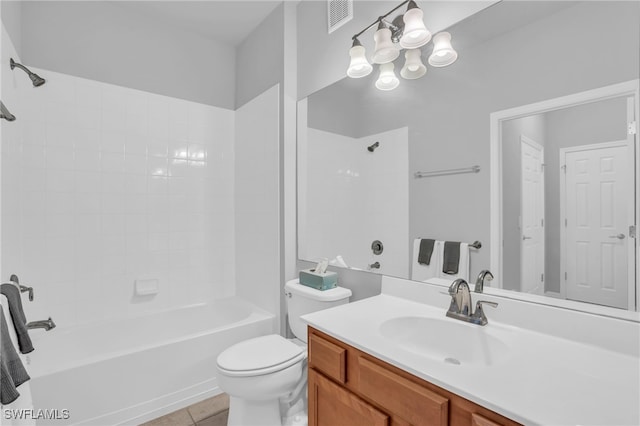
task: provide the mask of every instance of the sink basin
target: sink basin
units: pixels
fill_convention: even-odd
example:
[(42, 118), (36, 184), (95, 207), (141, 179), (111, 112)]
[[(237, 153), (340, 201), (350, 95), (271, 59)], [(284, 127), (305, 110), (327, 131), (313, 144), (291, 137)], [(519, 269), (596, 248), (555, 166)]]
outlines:
[(390, 319), (382, 323), (379, 330), (381, 335), (406, 350), (447, 364), (469, 366), (492, 366), (508, 356), (509, 348), (503, 340), (491, 334), (488, 326), (481, 326), (447, 318), (440, 319), (428, 317), (409, 316)]

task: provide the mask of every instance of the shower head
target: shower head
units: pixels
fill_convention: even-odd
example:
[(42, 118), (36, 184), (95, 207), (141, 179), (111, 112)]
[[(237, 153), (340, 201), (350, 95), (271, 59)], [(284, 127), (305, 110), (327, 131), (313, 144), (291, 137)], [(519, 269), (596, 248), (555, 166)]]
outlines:
[(374, 150), (380, 146), (379, 142), (376, 142), (373, 144), (366, 148), (370, 152), (374, 152)]
[(8, 121), (15, 121), (16, 117), (8, 111), (8, 110), (2, 102), (1, 100), (0, 102), (0, 119), (5, 119)]
[(36, 74), (32, 72), (27, 68), (21, 64), (17, 63), (11, 58), (10, 59), (10, 67), (12, 71), (15, 67), (17, 67), (21, 69), (27, 73), (32, 82), (34, 87), (38, 87), (42, 85), (47, 81)]

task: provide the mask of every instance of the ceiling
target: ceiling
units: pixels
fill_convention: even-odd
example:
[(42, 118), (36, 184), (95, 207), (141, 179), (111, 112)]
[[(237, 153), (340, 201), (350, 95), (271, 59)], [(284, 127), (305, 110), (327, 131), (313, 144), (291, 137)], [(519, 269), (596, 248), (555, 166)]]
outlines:
[(175, 1), (114, 1), (113, 4), (139, 14), (142, 14), (148, 18), (158, 20), (172, 26), (192, 31), (205, 37), (236, 46), (242, 42), (282, 1), (262, 0), (226, 0)]

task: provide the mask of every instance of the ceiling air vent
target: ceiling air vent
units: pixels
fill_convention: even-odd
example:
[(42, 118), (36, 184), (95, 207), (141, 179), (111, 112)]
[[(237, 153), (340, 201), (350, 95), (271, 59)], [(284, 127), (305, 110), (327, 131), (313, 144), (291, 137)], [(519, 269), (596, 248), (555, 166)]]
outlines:
[(353, 0), (327, 0), (328, 24), (328, 33), (331, 33), (349, 21), (353, 18)]

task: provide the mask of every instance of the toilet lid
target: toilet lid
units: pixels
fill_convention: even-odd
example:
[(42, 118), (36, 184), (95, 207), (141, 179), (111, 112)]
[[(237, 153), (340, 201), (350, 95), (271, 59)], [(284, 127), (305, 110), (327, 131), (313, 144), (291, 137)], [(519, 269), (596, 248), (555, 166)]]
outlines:
[(254, 375), (265, 374), (282, 369), (294, 364), (305, 357), (306, 353), (306, 349), (291, 342), (279, 335), (272, 334), (243, 341), (230, 347), (224, 351), (218, 356), (217, 361), (218, 368), (229, 374), (240, 375)]

